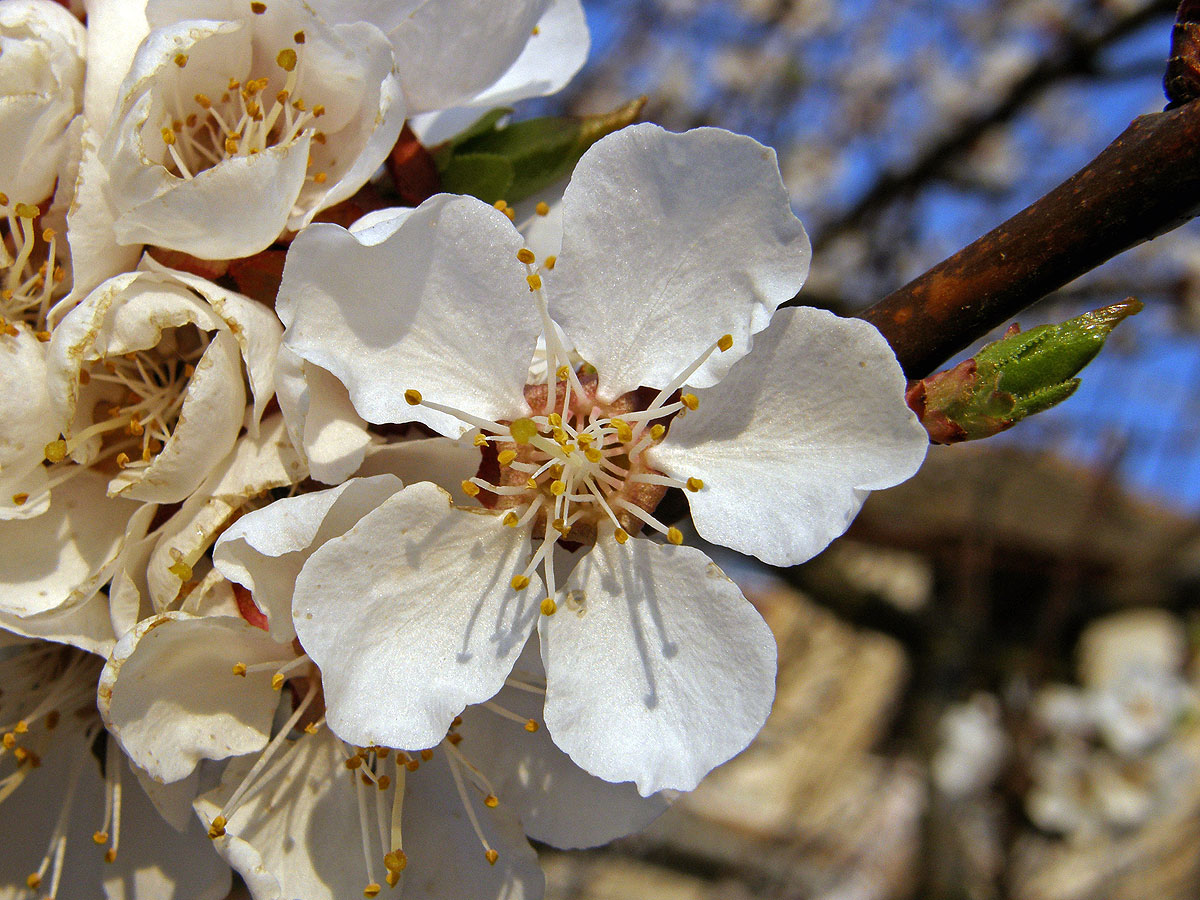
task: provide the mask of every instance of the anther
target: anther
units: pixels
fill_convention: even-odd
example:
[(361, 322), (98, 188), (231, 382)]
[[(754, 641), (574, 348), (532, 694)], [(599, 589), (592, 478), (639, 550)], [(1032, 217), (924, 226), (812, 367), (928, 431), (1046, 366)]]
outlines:
[(170, 146), (176, 144), (176, 137), (171, 128), (165, 127), (161, 129), (161, 135), (162, 139), (166, 145)]
[(727, 351), (732, 347), (733, 339), (731, 334), (725, 334), (718, 340), (717, 345), (720, 351), (723, 352)]
[(534, 273), (525, 277), (529, 285), (530, 292), (539, 290), (542, 286), (542, 281), (540, 275)]
[(519, 521), (519, 518), (515, 512), (509, 510), (502, 519), (503, 525), (510, 527), (516, 527)]
[(285, 680), (284, 675), (278, 672), (273, 674), (271, 682), (272, 689), (275, 691), (281, 691)]
[(414, 406), (421, 404), (423, 398), (420, 392), (414, 389), (409, 389), (404, 392), (405, 402)]
[(92, 837), (93, 842), (98, 845), (105, 845), (110, 837), (106, 831), (95, 831)]
[(681, 531), (672, 525), (667, 532), (667, 538), (670, 543), (676, 545), (681, 545), (683, 541), (683, 536)]
[(115, 461), (119, 468), (125, 468), (130, 463), (130, 458), (128, 454), (124, 452), (120, 452), (117, 456)]
[(211, 821), (208, 833), (210, 839), (216, 839), (226, 834), (227, 819), (223, 815), (218, 815)]
[(686, 482), (687, 489), (692, 492), (697, 492), (704, 487), (704, 483), (702, 479), (695, 477), (689, 477)]
[(239, 662), (233, 665), (232, 670), (234, 676), (245, 677), (247, 672), (247, 667), (245, 663)]
[(421, 760), (427, 762), (433, 759), (434, 752), (431, 748), (427, 748), (420, 751), (419, 753)]
[(29, 494), (25, 492), (20, 492), (12, 495), (12, 501), (14, 505), (21, 506), (29, 500)]
[(616, 431), (619, 440), (624, 443), (632, 441), (633, 436), (631, 426), (623, 420), (618, 418), (613, 418), (610, 423)]
[(363, 889), (363, 897), (371, 898), (375, 897), (382, 891), (382, 886), (376, 882), (372, 882)]
[(535, 207), (536, 214), (540, 216), (545, 216), (549, 214), (550, 208), (548, 204), (544, 201), (539, 201)]
[(515, 460), (517, 455), (516, 451), (512, 450), (507, 450), (498, 454), (497, 460), (500, 466), (507, 466)]
[(478, 434), (474, 437), (473, 442), (474, 446), (482, 448), (487, 446), (488, 442), (486, 437), (482, 434)]
[(524, 726), (525, 730), (529, 733), (536, 733), (539, 729), (539, 725), (534, 719), (528, 719)]
[(662, 440), (666, 433), (666, 427), (660, 423), (655, 423), (650, 429), (651, 438), (656, 441)]
[(451, 745), (456, 746), (463, 740), (463, 736), (456, 732), (452, 732), (447, 735), (446, 739)]
[(519, 591), (526, 589), (531, 581), (528, 576), (522, 574), (514, 576), (511, 581), (511, 586), (514, 590)]
[(395, 887), (399, 881), (401, 873), (399, 872), (388, 870), (385, 875), (385, 880), (390, 887)]
[(295, 50), (291, 48), (285, 48), (278, 53), (276, 59), (277, 65), (285, 71), (290, 72), (294, 70), (297, 64), (297, 54)]
[(353, 771), (359, 768), (363, 762), (363, 758), (357, 754), (346, 759), (344, 762), (346, 768)]
[(557, 256), (553, 255), (548, 255), (543, 262), (543, 267), (547, 270), (552, 270), (555, 268)]
[(614, 537), (618, 544), (625, 544), (629, 538), (629, 534), (623, 529), (619, 528), (614, 531)]
[(680, 397), (680, 400), (688, 410), (694, 411), (698, 408), (699, 402), (698, 398), (694, 394), (686, 393)]
[(485, 857), (490, 865), (495, 865), (499, 857), (499, 853), (494, 848), (486, 850)]
[(531, 264), (535, 262), (536, 258), (534, 253), (530, 250), (526, 248), (522, 248), (517, 253), (517, 260), (524, 264)]
[(117, 851), (113, 848), (110, 847), (104, 854), (105, 863), (111, 864), (115, 863), (117, 856)]
[(469, 480), (465, 480), (461, 482), (461, 489), (466, 496), (473, 497), (477, 497), (480, 492), (480, 487)]
[(187, 65), (189, 57), (181, 52), (174, 55), (174, 62), (179, 68), (183, 68)]
[(304, 30), (299, 30), (293, 35), (293, 39), (296, 44), (303, 45), (306, 40), (306, 36)]
[(257, 1), (249, 3), (252, 12), (257, 15), (261, 15), (265, 13), (267, 8), (266, 3)]
[(538, 433), (538, 428), (531, 418), (520, 418), (512, 422), (509, 428), (513, 441), (519, 445), (524, 445), (529, 443)]
[(561, 381), (566, 381), (570, 373), (570, 368), (566, 365), (561, 365), (556, 371), (556, 378)]
[(546, 597), (540, 604), (540, 610), (543, 615), (548, 616), (554, 615), (557, 610), (557, 605), (554, 599), (550, 597)]
[(495, 795), (489, 794), (484, 798), (484, 805), (489, 808), (496, 808), (499, 804), (499, 799)]
[(35, 872), (30, 874), (26, 879), (27, 887), (31, 890), (38, 890), (42, 882), (42, 878), (41, 875)]
[(505, 200), (501, 199), (494, 202), (494, 208), (502, 212), (507, 209), (508, 205)]
[(398, 849), (390, 851), (384, 855), (384, 865), (389, 871), (398, 873), (403, 871), (407, 865), (407, 857), (403, 850)]
[(17, 203), (14, 209), (15, 214), (18, 218), (29, 219), (35, 219), (39, 214), (37, 207), (27, 203)]
[(555, 496), (560, 496), (566, 492), (566, 483), (557, 479), (551, 482), (550, 489), (551, 494)]

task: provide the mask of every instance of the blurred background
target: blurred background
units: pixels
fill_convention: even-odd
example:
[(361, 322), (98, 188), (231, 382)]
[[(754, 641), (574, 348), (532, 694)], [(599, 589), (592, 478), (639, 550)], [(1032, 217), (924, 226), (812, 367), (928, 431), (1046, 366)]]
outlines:
[[(1072, 399), (990, 441), (933, 450), (922, 472), (908, 484), (873, 496), (848, 535), (807, 566), (775, 572), (709, 548), (754, 600), (777, 633), (781, 652), (776, 709), (761, 738), (643, 834), (595, 851), (545, 855), (553, 898), (818, 898), (822, 900), (1200, 898), (1200, 718), (1196, 694), (1200, 563), (1200, 230), (1195, 223), (1134, 249), (1025, 312), (1018, 320), (1027, 328), (1136, 295), (1148, 308), (1120, 326)], [(600, 112), (645, 93), (645, 118), (676, 130), (711, 124), (746, 133), (776, 149), (787, 187), (815, 245), (805, 302), (849, 314), (868, 306), (1027, 205), (1093, 157), (1137, 115), (1161, 109), (1174, 3), (1121, 0), (584, 0), (593, 38), (591, 61), (567, 91), (519, 114)]]

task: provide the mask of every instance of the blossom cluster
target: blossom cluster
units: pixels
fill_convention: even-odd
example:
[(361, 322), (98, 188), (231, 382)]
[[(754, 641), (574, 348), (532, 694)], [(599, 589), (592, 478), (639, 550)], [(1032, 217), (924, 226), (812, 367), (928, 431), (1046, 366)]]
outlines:
[(847, 527), (869, 492), (905, 480), (923, 461), (927, 435), (904, 404), (904, 376), (872, 326), (809, 308), (785, 308), (808, 273), (809, 240), (790, 208), (771, 149), (716, 128), (674, 134), (643, 124), (604, 137), (582, 156), (566, 189), (519, 207), (441, 192), (412, 208), (376, 202), (398, 147), (452, 137), (488, 109), (561, 88), (584, 60), (589, 39), (578, 0), (506, 0), (484, 15), (461, 1), (368, 3), (351, 0), (92, 0), (83, 21), (52, 0), (3, 0), (0, 4), (0, 533), (0, 803), (29, 813), (5, 818), (0, 898), (222, 898), (236, 870), (256, 900), (371, 896), (539, 898), (543, 879), (528, 838), (562, 847), (589, 847), (641, 828), (756, 735), (773, 701), (776, 648), (769, 629), (735, 584), (658, 509), (670, 491), (687, 497), (697, 537), (784, 567), (810, 558)]

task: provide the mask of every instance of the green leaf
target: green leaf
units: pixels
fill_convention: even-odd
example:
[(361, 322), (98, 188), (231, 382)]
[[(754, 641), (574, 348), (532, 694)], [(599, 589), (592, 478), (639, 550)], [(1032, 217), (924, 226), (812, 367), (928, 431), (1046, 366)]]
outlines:
[(512, 162), (500, 155), (483, 153), (472, 153), (454, 156), (440, 174), (443, 191), (474, 196), (488, 203), (493, 203), (508, 196), (514, 180), (514, 171)]

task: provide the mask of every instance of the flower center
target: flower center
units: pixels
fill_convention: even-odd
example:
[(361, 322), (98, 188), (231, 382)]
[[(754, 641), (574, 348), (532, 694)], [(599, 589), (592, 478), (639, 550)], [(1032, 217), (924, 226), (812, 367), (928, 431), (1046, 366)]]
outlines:
[[(231, 77), (221, 90), (211, 93), (195, 93), (190, 102), (176, 95), (159, 122), (159, 132), (167, 154), (162, 163), (172, 175), (188, 180), (230, 158), (252, 156), (272, 147), (287, 147), (307, 131), (312, 131), (313, 140), (319, 144), (325, 143), (325, 135), (313, 128), (314, 122), (326, 112), (320, 103), (311, 107), (296, 93), (301, 60), (296, 48), (288, 47), (279, 51), (275, 60), (276, 70), (257, 78), (242, 80)], [(317, 172), (307, 176), (307, 180), (319, 184), (326, 182), (327, 173)], [(176, 65), (183, 69), (188, 63), (187, 54), (179, 53), (175, 58)], [(305, 42), (304, 31), (298, 31), (293, 38), (298, 48)]]
[(49, 340), (47, 321), (52, 299), (60, 293), (65, 277), (65, 271), (56, 261), (56, 232), (50, 228), (37, 229), (36, 220), (40, 214), (37, 207), (27, 203), (11, 203), (7, 195), (0, 193), (0, 252), (0, 333), (16, 337), (17, 329), (14, 323), (23, 323), (34, 329), (40, 340)]

